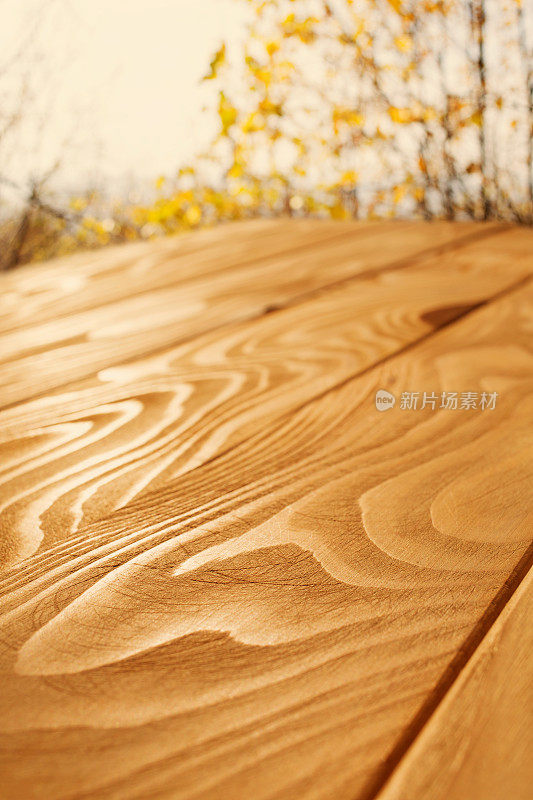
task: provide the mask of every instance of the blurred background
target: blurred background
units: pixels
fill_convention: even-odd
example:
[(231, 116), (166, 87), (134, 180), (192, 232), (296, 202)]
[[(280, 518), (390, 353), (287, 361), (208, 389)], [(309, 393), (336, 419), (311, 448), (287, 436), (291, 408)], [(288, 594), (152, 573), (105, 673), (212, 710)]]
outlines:
[(149, 239), (228, 221), (259, 216), (314, 216), (341, 219), (392, 218), (505, 220), (527, 225), (533, 222), (532, 100), (533, 96), (533, 0), (193, 0), (0, 0), (0, 269), (117, 242)]

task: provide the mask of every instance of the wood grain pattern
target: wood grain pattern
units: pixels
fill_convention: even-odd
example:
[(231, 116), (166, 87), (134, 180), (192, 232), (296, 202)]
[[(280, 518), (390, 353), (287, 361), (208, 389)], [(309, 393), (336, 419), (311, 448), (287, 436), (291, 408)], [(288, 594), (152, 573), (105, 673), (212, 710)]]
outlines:
[[(388, 266), (402, 267), (426, 248), (437, 250), (443, 246), (456, 247), (457, 231), (450, 223), (437, 224), (420, 235), (418, 227), (412, 223), (398, 226), (391, 223), (393, 233), (384, 228), (379, 248), (375, 247), (375, 228), (366, 225), (354, 230), (342, 224), (332, 237), (331, 225), (317, 226), (322, 236), (312, 239), (313, 247), (291, 249), (291, 237), (280, 255), (278, 251), (272, 259), (259, 257), (231, 268), (204, 272), (201, 258), (195, 258), (200, 274), (184, 281), (132, 295), (79, 312), (70, 313), (50, 321), (27, 325), (0, 335), (0, 407), (26, 399), (90, 375), (102, 369), (191, 338), (201, 333), (238, 320), (248, 320), (327, 286), (363, 273), (372, 273)], [(485, 236), (504, 231), (500, 226), (491, 226), (476, 233), (467, 230), (465, 236)], [(119, 275), (116, 279), (128, 286), (127, 276)], [(174, 265), (174, 280), (182, 271)], [(188, 272), (194, 274), (194, 265), (188, 264)]]
[[(499, 614), (504, 582), (527, 568), (531, 541), (533, 290), (529, 281), (531, 232), (509, 230), (406, 263), (399, 256), (390, 269), (354, 279), (255, 320), (233, 322), (147, 357), (102, 368), (98, 374), (2, 412), (4, 514), (0, 517), (5, 559), (12, 564), (0, 580), (1, 753), (5, 798), (181, 798), (188, 800), (373, 798), (387, 777), (392, 754), (400, 761), (416, 723), (436, 701), (439, 686), (491, 607)], [(495, 410), (375, 410), (374, 395), (379, 387), (394, 391), (497, 391)], [(431, 234), (421, 226), (422, 253)], [(516, 786), (525, 787), (528, 775), (521, 769)]]
[(205, 277), (211, 274), (268, 262), (291, 253), (308, 254), (316, 245), (348, 238), (351, 244), (351, 254), (356, 270), (364, 262), (366, 269), (391, 255), (369, 245), (376, 236), (400, 235), (405, 250), (392, 250), (393, 258), (408, 258), (422, 249), (456, 242), (463, 239), (483, 237), (509, 226), (488, 223), (484, 225), (469, 223), (453, 224), (437, 223), (426, 232), (414, 223), (361, 222), (357, 224), (310, 220), (287, 221), (257, 220), (233, 224), (177, 237), (169, 237), (146, 243), (137, 243), (95, 252), (81, 253), (51, 262), (43, 270), (42, 265), (29, 265), (2, 276), (3, 291), (0, 297), (0, 332), (33, 325), (135, 296)]
[(432, 797), (436, 800), (460, 800), (473, 797), (495, 800), (511, 797), (515, 800), (529, 800), (533, 783), (533, 684), (530, 661), (533, 644), (533, 574), (531, 570), (486, 636), (483, 642), (390, 781), (379, 795), (377, 800), (400, 800)]
[(216, 456), (314, 397), (352, 377), (523, 279), (526, 270), (519, 261), (487, 267), (480, 255), (492, 253), (493, 244), (490, 240), (463, 247), (459, 261), (457, 255), (426, 258), (407, 270), (358, 279), (279, 312), (197, 337), (185, 345), (160, 352), (156, 356), (100, 371), (96, 379), (69, 386), (67, 391), (0, 412), (0, 452), (5, 454), (0, 475), (0, 528), (5, 532), (0, 547), (0, 563), (7, 567), (31, 555), (40, 546), (49, 546), (85, 525)]
[[(165, 238), (147, 243), (136, 243), (94, 252), (85, 252), (51, 262), (44, 269), (38, 264), (25, 266), (3, 276), (4, 290), (0, 299), (0, 328), (2, 332), (97, 307), (129, 297), (195, 279), (220, 270), (283, 254), (287, 249), (287, 223), (257, 220), (231, 224), (231, 234), (222, 226), (198, 233)], [(302, 221), (290, 226), (290, 245), (293, 250), (309, 247), (329, 236), (335, 237), (344, 232), (344, 227), (327, 223), (318, 227), (307, 221)], [(363, 224), (361, 234), (370, 224)]]

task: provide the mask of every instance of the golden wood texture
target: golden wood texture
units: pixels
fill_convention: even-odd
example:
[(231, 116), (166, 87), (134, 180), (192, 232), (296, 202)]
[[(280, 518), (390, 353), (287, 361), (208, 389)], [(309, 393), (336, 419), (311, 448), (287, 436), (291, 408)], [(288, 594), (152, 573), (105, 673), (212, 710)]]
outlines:
[(519, 252), (510, 263), (504, 256), (511, 243), (516, 247), (517, 231), (491, 236), (443, 254), (418, 257), (414, 265), (401, 270), (385, 269), (370, 277), (357, 276), (338, 287), (250, 322), (231, 325), (196, 338), (184, 345), (159, 351), (157, 355), (99, 371), (95, 378), (69, 385), (66, 390), (37, 401), (21, 404), (0, 413), (0, 528), (5, 532), (0, 543), (0, 563), (9, 566), (32, 554), (40, 545), (47, 547), (83, 526), (210, 459), (319, 394), (366, 369), (515, 284), (528, 274), (529, 266)]
[(282, 221), (257, 220), (217, 227), (197, 233), (111, 248), (105, 251), (81, 253), (51, 262), (44, 268), (39, 264), (26, 266), (2, 276), (3, 291), (0, 297), (0, 332), (6, 331), (87, 310), (127, 298), (199, 279), (224, 270), (261, 265), (292, 252), (306, 254), (318, 245), (348, 238), (351, 244), (351, 257), (356, 269), (363, 263), (378, 263), (392, 254), (396, 258), (403, 253), (389, 249), (384, 253), (367, 246), (377, 235), (400, 234), (405, 248), (403, 255), (408, 257), (421, 249), (470, 237), (476, 238), (509, 226), (504, 225), (463, 223), (459, 226), (439, 222), (428, 231), (421, 232), (418, 225), (411, 223), (343, 223), (316, 220)]
[[(225, 319), (218, 329), (192, 335), (179, 345), (162, 347), (158, 336), (143, 346), (157, 348), (155, 355), (134, 359), (128, 345), (98, 369), (97, 350), (91, 351), (82, 380), (48, 393), (2, 411), (2, 553), (8, 569), (0, 580), (1, 748), (5, 798), (211, 798), (350, 798), (373, 798), (441, 698), (445, 677), (452, 688), (465, 647), (505, 606), (505, 582), (519, 582), (529, 563), (532, 461), (533, 293), (529, 283), (531, 232), (482, 229), (430, 249), (433, 226), (383, 228), (382, 239), (398, 237), (396, 250), (384, 242), (385, 261), (374, 254), (350, 274), (349, 225), (342, 230), (343, 286), (326, 288), (331, 243), (314, 243), (306, 256), (273, 256), (266, 271), (277, 279), (268, 292), (288, 307), (265, 315), (256, 305), (253, 319)], [(380, 387), (393, 392), (491, 391), (499, 394), (495, 410), (375, 410), (374, 395)], [(291, 258), (300, 276), (289, 302), (287, 264)], [(413, 253), (418, 229), (419, 255), (403, 257), (403, 245)], [(282, 225), (280, 235), (290, 241), (290, 226)], [(17, 370), (28, 356), (17, 353)], [(247, 286), (256, 276), (249, 264)]]
[[(105, 252), (84, 252), (51, 262), (43, 269), (41, 264), (29, 265), (3, 276), (4, 291), (0, 300), (0, 331), (4, 331), (89, 309), (122, 299), (201, 277), (225, 268), (248, 264), (255, 259), (268, 258), (285, 253), (287, 246), (286, 223), (258, 220), (242, 224), (236, 223), (231, 226), (231, 236), (223, 225), (198, 233), (165, 238), (147, 243), (137, 243), (109, 249)], [(307, 221), (290, 227), (290, 241), (293, 249), (310, 246), (331, 234), (334, 238), (342, 229), (338, 226), (320, 226), (318, 230)], [(368, 224), (361, 226), (361, 233)]]
[[(380, 246), (376, 247), (377, 229), (373, 225), (346, 226), (317, 225), (319, 233), (311, 238), (312, 247), (305, 244), (305, 237), (297, 237), (297, 246), (293, 246), (291, 236), (282, 228), (274, 257), (264, 257), (260, 245), (257, 253), (248, 245), (250, 255), (246, 262), (216, 270), (216, 250), (209, 271), (204, 264), (203, 252), (185, 257), (187, 280), (181, 281), (180, 261), (173, 267), (176, 283), (126, 296), (116, 302), (107, 302), (108, 294), (102, 291), (100, 305), (80, 312), (63, 313), (59, 318), (18, 327), (0, 335), (0, 407), (32, 397), (126, 360), (160, 349), (237, 320), (247, 320), (328, 286), (347, 280), (360, 273), (371, 274), (385, 266), (402, 268), (425, 249), (437, 250), (441, 247), (458, 248), (457, 239), (487, 237), (490, 233), (503, 235), (501, 226), (483, 226), (479, 232), (468, 226), (458, 231), (449, 223), (440, 223), (425, 230), (412, 223), (390, 224), (380, 232)], [(129, 284), (129, 277), (120, 270), (116, 280), (125, 291)], [(156, 242), (151, 266), (156, 267), (156, 257), (161, 247), (168, 254), (168, 246)], [(13, 301), (17, 307), (25, 304), (15, 291)], [(111, 258), (112, 263), (119, 258), (120, 249)], [(143, 284), (148, 285), (150, 276), (144, 275)], [(198, 266), (199, 275), (195, 277), (194, 263)], [(278, 252), (286, 236), (283, 253)], [(85, 295), (84, 287), (76, 290)]]

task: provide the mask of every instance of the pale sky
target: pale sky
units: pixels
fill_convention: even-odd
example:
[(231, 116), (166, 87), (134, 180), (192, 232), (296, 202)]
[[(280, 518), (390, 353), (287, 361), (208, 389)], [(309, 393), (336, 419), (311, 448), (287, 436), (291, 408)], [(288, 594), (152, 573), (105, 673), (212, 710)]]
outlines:
[[(40, 164), (51, 158), (63, 139), (75, 139), (74, 153), (69, 156), (68, 180), (82, 180), (87, 171), (95, 169), (95, 145), (100, 144), (99, 172), (114, 178), (130, 175), (152, 177), (160, 173), (170, 173), (211, 138), (214, 123), (201, 114), (202, 107), (213, 95), (211, 84), (198, 84), (208, 67), (211, 56), (224, 38), (240, 37), (247, 11), (242, 0), (47, 0), (58, 4), (47, 25), (41, 27), (40, 38), (44, 45), (42, 79), (44, 86), (43, 99), (49, 89), (52, 96), (42, 102), (38, 143)], [(42, 0), (0, 0), (0, 54), (4, 54), (21, 39)], [(8, 165), (21, 178), (30, 168), (30, 162), (19, 163), (15, 154)]]

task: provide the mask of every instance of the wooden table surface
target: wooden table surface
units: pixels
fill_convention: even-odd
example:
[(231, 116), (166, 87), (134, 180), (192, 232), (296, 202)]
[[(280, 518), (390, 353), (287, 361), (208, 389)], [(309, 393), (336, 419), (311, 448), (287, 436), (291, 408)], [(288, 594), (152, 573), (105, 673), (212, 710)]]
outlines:
[[(285, 220), (238, 223), (183, 237), (116, 248), (19, 269), (0, 278), (0, 800), (116, 800), (123, 798), (211, 800), (529, 800), (533, 776), (532, 582), (533, 364), (533, 231), (495, 224), (394, 222), (348, 223)], [(378, 411), (374, 397), (380, 389), (395, 396), (395, 404)]]

